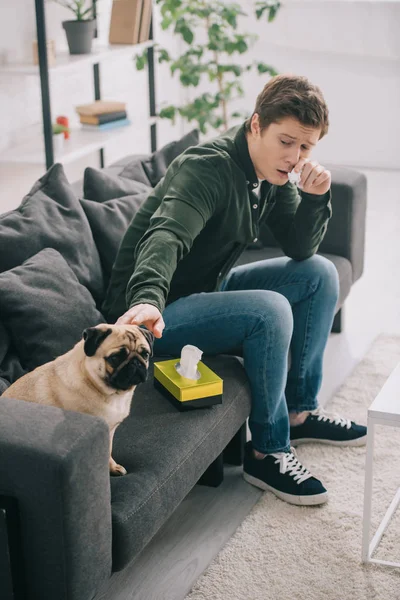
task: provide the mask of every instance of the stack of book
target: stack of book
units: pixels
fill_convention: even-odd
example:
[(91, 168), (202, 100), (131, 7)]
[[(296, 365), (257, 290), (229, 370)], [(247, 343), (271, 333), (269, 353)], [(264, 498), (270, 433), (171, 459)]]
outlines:
[(79, 106), (77, 106), (76, 110), (79, 116), (82, 127), (84, 129), (95, 131), (100, 130), (102, 131), (130, 125), (130, 121), (127, 116), (126, 108), (126, 104), (122, 102), (98, 100), (92, 103)]

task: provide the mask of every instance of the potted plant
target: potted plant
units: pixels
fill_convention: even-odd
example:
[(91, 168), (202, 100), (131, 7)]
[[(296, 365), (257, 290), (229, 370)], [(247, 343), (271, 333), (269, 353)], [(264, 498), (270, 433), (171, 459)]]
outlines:
[(69, 132), (69, 128), (60, 124), (56, 123), (52, 125), (53, 139), (53, 145), (54, 155), (58, 155), (62, 152), (64, 145), (64, 132)]
[[(247, 16), (242, 7), (243, 2), (227, 2), (227, 0), (155, 0), (160, 7), (162, 30), (169, 30), (180, 37), (179, 55), (173, 58), (167, 50), (157, 45), (155, 47), (159, 63), (169, 63), (171, 76), (178, 74), (181, 83), (184, 87), (194, 89), (208, 79), (209, 91), (199, 94), (183, 105), (166, 105), (158, 113), (158, 117), (173, 120), (179, 115), (189, 122), (195, 121), (204, 135), (210, 127), (220, 132), (227, 130), (232, 124), (232, 119), (247, 118), (249, 114), (236, 111), (230, 112), (230, 105), (244, 96), (243, 77), (246, 73), (253, 70), (264, 77), (277, 75), (275, 67), (258, 60), (247, 63), (241, 58), (258, 39), (256, 35), (244, 32), (238, 23), (239, 18)], [(257, 21), (266, 15), (269, 23), (274, 20), (282, 4), (279, 0), (254, 0), (254, 10)], [(136, 56), (136, 68), (141, 71), (147, 63), (148, 53), (146, 48), (143, 53)]]
[[(66, 33), (70, 54), (87, 54), (91, 53), (93, 39), (96, 27), (95, 10), (95, 3), (92, 4), (91, 0), (53, 0), (57, 3), (73, 12), (76, 18), (73, 20), (68, 20), (61, 22)], [(86, 5), (90, 2), (90, 6)]]

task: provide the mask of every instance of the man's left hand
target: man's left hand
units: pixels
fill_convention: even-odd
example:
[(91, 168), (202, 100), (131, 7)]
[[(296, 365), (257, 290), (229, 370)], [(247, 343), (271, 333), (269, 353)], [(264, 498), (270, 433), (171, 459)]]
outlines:
[(301, 158), (294, 168), (295, 173), (301, 172), (300, 182), (299, 185), (300, 189), (309, 194), (323, 195), (331, 188), (331, 173), (315, 161)]

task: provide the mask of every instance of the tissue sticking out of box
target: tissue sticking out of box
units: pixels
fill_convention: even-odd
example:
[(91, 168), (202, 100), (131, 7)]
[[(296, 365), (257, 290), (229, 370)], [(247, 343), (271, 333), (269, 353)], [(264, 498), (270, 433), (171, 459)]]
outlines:
[(288, 173), (288, 178), (290, 183), (297, 185), (298, 187), (302, 187), (300, 185), (300, 182), (301, 172), (295, 172), (292, 168), (292, 171)]
[(183, 377), (194, 380), (198, 380), (201, 376), (201, 375), (197, 369), (197, 365), (201, 358), (203, 353), (200, 349), (195, 346), (191, 345), (186, 345), (182, 348), (180, 360), (175, 366), (178, 373)]

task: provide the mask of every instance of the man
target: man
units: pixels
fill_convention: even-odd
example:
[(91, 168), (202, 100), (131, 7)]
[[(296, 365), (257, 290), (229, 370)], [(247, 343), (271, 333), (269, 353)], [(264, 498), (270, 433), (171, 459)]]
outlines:
[[(313, 148), (328, 131), (328, 110), (320, 90), (302, 76), (280, 75), (270, 80), (258, 96), (254, 113), (248, 121), (209, 142), (190, 148), (173, 161), (165, 175), (133, 219), (120, 246), (103, 310), (111, 321), (144, 325), (155, 334), (155, 353), (178, 355), (185, 344), (197, 345), (205, 354), (242, 353), (251, 388), (252, 406), (249, 422), (252, 440), (246, 444), (244, 476), (247, 481), (293, 504), (304, 505), (321, 504), (327, 500), (327, 490), (299, 461), (290, 445), (310, 441), (343, 445), (360, 445), (366, 442), (366, 428), (341, 417), (330, 417), (318, 407), (317, 398), (321, 383), (323, 355), (331, 327), (338, 296), (338, 276), (333, 263), (316, 254), (331, 215), (330, 193), (331, 173), (310, 158)], [(286, 256), (232, 268), (247, 245), (258, 240), (260, 225), (268, 225)], [(292, 169), (301, 174), (300, 189), (288, 181), (288, 174)], [(289, 348), (292, 365), (287, 373)]]

